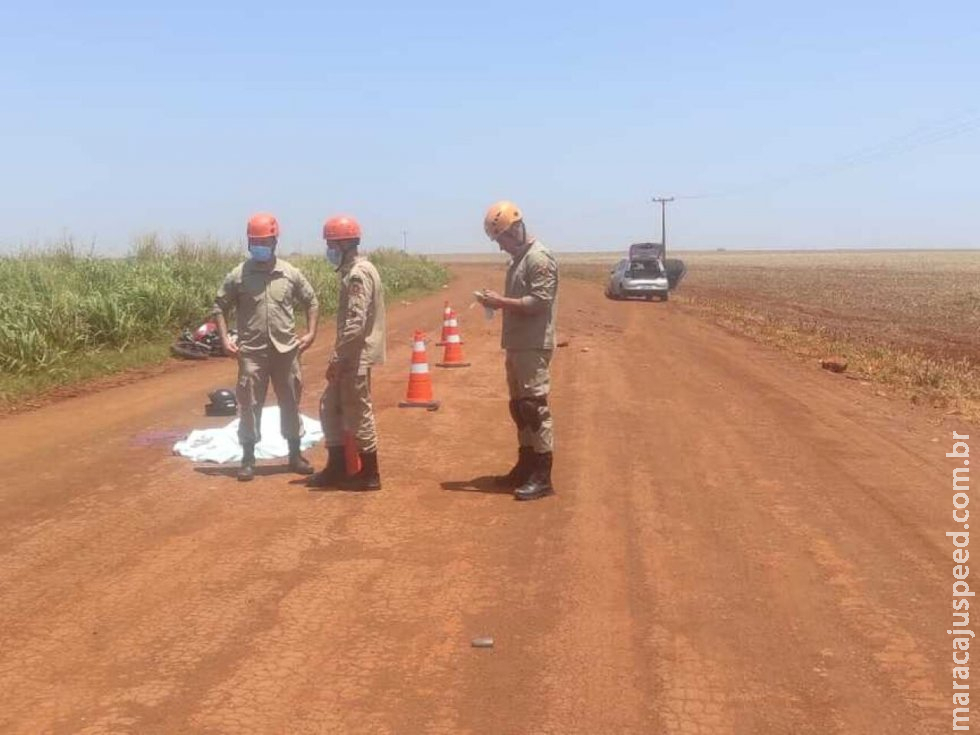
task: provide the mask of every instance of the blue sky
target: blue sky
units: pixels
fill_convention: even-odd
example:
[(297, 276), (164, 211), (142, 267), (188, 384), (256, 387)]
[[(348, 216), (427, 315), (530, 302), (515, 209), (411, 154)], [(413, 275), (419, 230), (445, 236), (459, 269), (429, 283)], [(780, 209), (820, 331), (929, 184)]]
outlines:
[[(619, 249), (632, 241), (659, 237), (659, 211), (648, 201), (652, 195), (724, 195), (676, 201), (668, 210), (669, 244), (677, 248), (754, 247), (969, 247), (980, 245), (977, 229), (980, 156), (980, 5), (964, 2), (773, 3), (510, 3), (193, 3), (180, 0), (166, 3), (100, 2), (7, 4), (0, 27), (0, 90), (3, 94), (0, 251), (57, 241), (65, 234), (104, 253), (124, 252), (135, 235), (150, 231), (241, 241), (248, 214), (266, 209), (279, 215), (286, 249), (317, 252), (320, 222), (330, 213), (349, 212), (361, 218), (369, 245), (399, 245), (406, 229), (410, 249), (424, 251), (490, 251), (481, 226), (485, 206), (499, 197), (517, 200), (536, 234), (558, 249)], [(849, 155), (863, 151), (863, 165), (845, 166)]]

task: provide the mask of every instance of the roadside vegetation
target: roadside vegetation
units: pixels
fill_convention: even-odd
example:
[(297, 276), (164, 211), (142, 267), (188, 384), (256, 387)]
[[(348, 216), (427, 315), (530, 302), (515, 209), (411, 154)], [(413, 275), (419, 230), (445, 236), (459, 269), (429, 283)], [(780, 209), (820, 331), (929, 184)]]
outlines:
[[(226, 273), (245, 257), (241, 251), (215, 242), (180, 239), (167, 245), (154, 235), (139, 239), (125, 258), (105, 258), (82, 252), (69, 242), (55, 248), (0, 258), (0, 275), (4, 296), (0, 301), (0, 410), (47, 389), (127, 369), (166, 361), (169, 346), (182, 327), (196, 327), (207, 319), (216, 291)], [(388, 297), (436, 289), (449, 280), (445, 266), (391, 249), (368, 253), (380, 270)], [(324, 317), (334, 312), (337, 304), (337, 278), (324, 257), (286, 257), (303, 270), (317, 291)]]

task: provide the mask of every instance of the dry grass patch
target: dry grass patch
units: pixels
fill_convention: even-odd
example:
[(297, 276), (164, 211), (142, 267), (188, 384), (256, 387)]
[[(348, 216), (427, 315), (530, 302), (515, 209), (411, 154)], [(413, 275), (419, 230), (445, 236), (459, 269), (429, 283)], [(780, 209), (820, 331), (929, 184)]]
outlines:
[(848, 375), (900, 392), (914, 402), (924, 402), (974, 420), (980, 419), (980, 251), (936, 251), (932, 252), (685, 253), (689, 273), (676, 299), (688, 309), (734, 330), (810, 359), (833, 353), (844, 355), (849, 361)]

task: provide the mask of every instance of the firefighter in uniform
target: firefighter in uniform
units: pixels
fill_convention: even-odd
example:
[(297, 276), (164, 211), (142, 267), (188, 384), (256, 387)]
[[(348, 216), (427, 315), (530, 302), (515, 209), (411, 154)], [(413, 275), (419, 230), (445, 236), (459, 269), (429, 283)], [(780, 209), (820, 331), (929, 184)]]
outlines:
[(506, 350), (505, 367), (510, 399), (509, 404), (510, 414), (517, 428), (519, 448), (518, 460), (508, 474), (495, 478), (499, 485), (514, 488), (515, 497), (520, 500), (531, 500), (552, 493), (553, 435), (552, 417), (548, 402), (550, 390), (550, 365), (555, 347), (555, 325), (558, 278), (557, 263), (550, 251), (538, 240), (528, 234), (521, 212), (513, 202), (501, 201), (491, 206), (484, 219), (485, 233), (511, 257), (503, 296), (490, 290), (483, 290), (478, 297), (483, 305), (503, 311), (501, 346)]
[[(353, 490), (379, 490), (381, 485), (377, 454), (378, 441), (371, 397), (371, 370), (385, 361), (385, 311), (383, 287), (378, 271), (370, 261), (358, 254), (362, 228), (352, 216), (334, 216), (325, 222), (323, 232), (329, 261), (336, 266), (340, 281), (335, 348), (326, 370), (327, 386), (320, 401), (320, 416), (328, 452), (327, 466), (306, 482), (312, 488), (336, 487)], [(355, 443), (362, 468), (355, 474), (347, 476), (344, 451), (345, 437)]]
[[(273, 215), (260, 212), (249, 219), (247, 230), (250, 257), (228, 274), (218, 292), (213, 311), (226, 353), (238, 356), (238, 379), (235, 393), (240, 408), (239, 439), (243, 448), (242, 464), (237, 476), (240, 481), (248, 481), (254, 478), (255, 446), (260, 439), (261, 415), (270, 379), (277, 397), (280, 411), (280, 429), (289, 446), (289, 468), (300, 474), (312, 474), (313, 469), (300, 452), (300, 441), (304, 431), (298, 410), (303, 387), (299, 356), (314, 343), (317, 329), (318, 301), (311, 284), (298, 269), (275, 255), (279, 233), (279, 224)], [(305, 335), (298, 338), (295, 327), (294, 308), (297, 304), (305, 309), (308, 327)], [(235, 310), (239, 340), (237, 345), (230, 340), (225, 314)]]

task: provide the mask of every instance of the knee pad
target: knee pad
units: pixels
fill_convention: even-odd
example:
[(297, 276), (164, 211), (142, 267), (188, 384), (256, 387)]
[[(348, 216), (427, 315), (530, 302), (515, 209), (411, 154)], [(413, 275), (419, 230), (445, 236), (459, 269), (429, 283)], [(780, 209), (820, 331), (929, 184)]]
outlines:
[(544, 420), (550, 415), (548, 409), (547, 400), (547, 396), (538, 396), (518, 399), (518, 412), (521, 417), (524, 424), (533, 431), (539, 431)]

